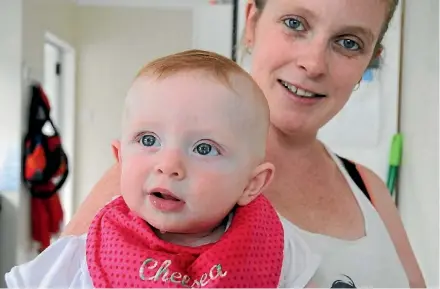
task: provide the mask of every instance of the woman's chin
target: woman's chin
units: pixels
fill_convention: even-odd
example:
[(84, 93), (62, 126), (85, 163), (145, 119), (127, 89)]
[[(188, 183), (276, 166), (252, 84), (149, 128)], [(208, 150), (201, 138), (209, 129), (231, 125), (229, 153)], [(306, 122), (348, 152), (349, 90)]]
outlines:
[(316, 137), (317, 132), (319, 128), (319, 125), (315, 124), (312, 119), (308, 116), (304, 116), (296, 115), (291, 112), (289, 112), (277, 119), (275, 118), (271, 119), (272, 124), (276, 129), (276, 130), (280, 132), (287, 137), (292, 137), (305, 138), (312, 137), (312, 138)]

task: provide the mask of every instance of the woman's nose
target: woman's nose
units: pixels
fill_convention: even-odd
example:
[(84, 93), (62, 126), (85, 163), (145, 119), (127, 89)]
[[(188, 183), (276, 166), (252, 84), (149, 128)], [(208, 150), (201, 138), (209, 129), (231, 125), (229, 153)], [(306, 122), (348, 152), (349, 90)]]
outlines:
[(318, 78), (324, 75), (328, 68), (328, 57), (327, 44), (322, 40), (316, 39), (312, 39), (306, 42), (301, 48), (302, 52), (297, 54), (297, 64), (306, 74), (310, 78)]

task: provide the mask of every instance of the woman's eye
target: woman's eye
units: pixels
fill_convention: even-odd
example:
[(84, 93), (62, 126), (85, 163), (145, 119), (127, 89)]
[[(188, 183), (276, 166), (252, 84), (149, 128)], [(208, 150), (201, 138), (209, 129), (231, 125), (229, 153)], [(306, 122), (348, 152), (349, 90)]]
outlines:
[(355, 41), (350, 39), (342, 39), (337, 41), (338, 45), (342, 46), (344, 48), (352, 51), (356, 51), (360, 49), (360, 45)]
[(295, 18), (289, 18), (284, 20), (284, 24), (289, 28), (298, 31), (304, 31), (305, 29), (305, 28), (301, 21)]
[(154, 135), (146, 134), (148, 135), (143, 135), (140, 140), (140, 143), (144, 146), (149, 147), (156, 146), (160, 145), (157, 139)]
[(205, 156), (214, 156), (219, 155), (219, 153), (217, 149), (212, 145), (207, 143), (200, 143), (195, 147), (193, 151), (198, 154)]

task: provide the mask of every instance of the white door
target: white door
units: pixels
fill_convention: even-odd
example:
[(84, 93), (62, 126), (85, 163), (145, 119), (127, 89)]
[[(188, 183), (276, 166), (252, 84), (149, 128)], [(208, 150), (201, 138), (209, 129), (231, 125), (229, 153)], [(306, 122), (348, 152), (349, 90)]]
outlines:
[(51, 106), (51, 117), (61, 137), (63, 148), (68, 158), (69, 168), (69, 175), (65, 183), (59, 193), (64, 213), (64, 220), (63, 225), (67, 224), (72, 216), (74, 211), (74, 196), (73, 191), (74, 169), (74, 149), (75, 139), (74, 135), (75, 127), (75, 63), (75, 49), (70, 44), (47, 31), (45, 35), (44, 54), (44, 80), (42, 84)]
[(62, 135), (62, 124), (63, 126), (62, 112), (61, 79), (60, 75), (62, 66), (61, 61), (62, 52), (60, 48), (46, 41), (44, 48), (44, 82), (43, 87), (46, 93), (50, 103), (51, 107), (51, 117), (55, 125)]

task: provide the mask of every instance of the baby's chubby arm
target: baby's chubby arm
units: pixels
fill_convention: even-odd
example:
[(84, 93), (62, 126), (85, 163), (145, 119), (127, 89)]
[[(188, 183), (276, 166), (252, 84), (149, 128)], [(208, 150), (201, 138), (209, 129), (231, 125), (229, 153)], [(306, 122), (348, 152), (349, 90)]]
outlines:
[(80, 285), (83, 277), (81, 271), (81, 267), (85, 259), (85, 235), (81, 236), (74, 236), (62, 237), (45, 250), (34, 259), (24, 264), (13, 267), (10, 272), (6, 273), (5, 280), (8, 288), (68, 288), (75, 284)]

